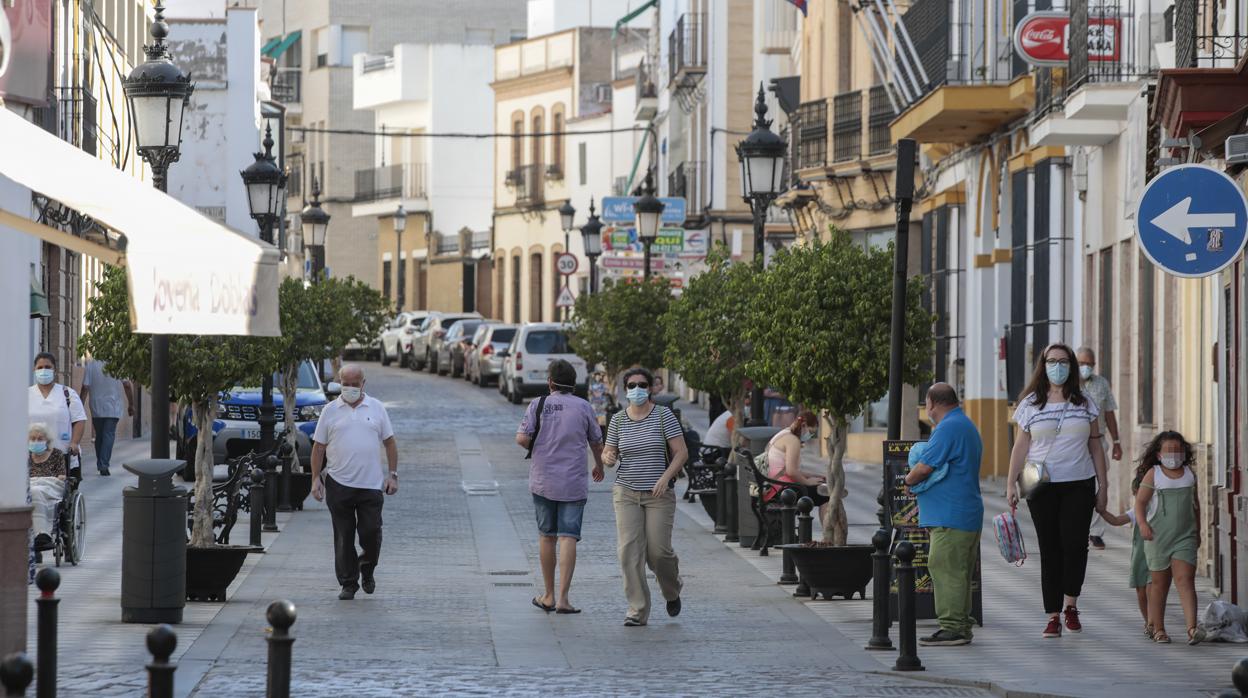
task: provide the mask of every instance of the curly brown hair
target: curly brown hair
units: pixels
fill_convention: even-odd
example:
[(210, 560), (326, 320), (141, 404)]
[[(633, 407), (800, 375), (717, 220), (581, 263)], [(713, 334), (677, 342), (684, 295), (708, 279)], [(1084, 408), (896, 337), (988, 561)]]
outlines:
[(1151, 468), (1160, 464), (1160, 453), (1165, 441), (1178, 441), (1182, 447), (1183, 455), (1183, 466), (1190, 466), (1194, 464), (1195, 453), (1192, 445), (1180, 432), (1168, 430), (1159, 433), (1148, 443), (1141, 457), (1132, 482), (1132, 491), (1135, 492), (1139, 488), (1143, 478)]

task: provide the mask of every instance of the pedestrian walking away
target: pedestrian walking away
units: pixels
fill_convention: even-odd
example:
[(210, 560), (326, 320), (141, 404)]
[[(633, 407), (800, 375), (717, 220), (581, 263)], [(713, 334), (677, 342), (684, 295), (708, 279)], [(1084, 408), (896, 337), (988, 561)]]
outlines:
[[(1080, 389), (1096, 406), (1099, 412), (1098, 425), (1101, 434), (1109, 436), (1100, 440), (1100, 445), (1103, 451), (1108, 449), (1114, 461), (1121, 461), (1122, 451), (1116, 414), (1118, 407), (1109, 382), (1104, 376), (1095, 373), (1096, 361), (1095, 353), (1088, 347), (1080, 347), (1076, 352), (1079, 364)], [(1098, 513), (1094, 515), (1090, 531), (1089, 543), (1095, 548), (1101, 550), (1105, 549), (1104, 536), (1106, 520)]]
[(85, 364), (80, 396), (90, 413), (94, 440), (97, 472), (104, 476), (110, 475), (111, 459), (118, 421), (125, 416), (133, 416), (133, 402), (130, 382), (117, 379), (108, 374), (105, 362), (97, 360), (90, 360)]
[(1028, 506), (1034, 523), (1040, 553), (1042, 597), (1048, 621), (1042, 634), (1045, 638), (1061, 637), (1063, 614), (1066, 631), (1077, 633), (1082, 630), (1077, 604), (1086, 572), (1091, 518), (1095, 510), (1105, 510), (1107, 475), (1095, 404), (1081, 393), (1078, 381), (1071, 374), (1076, 362), (1075, 352), (1064, 344), (1051, 344), (1042, 353), (1029, 382), (1021, 394), (1013, 417), (1020, 431), (1012, 449), (1007, 484), (1007, 501), (1013, 508), (1019, 500), (1018, 480), (1025, 467), (1047, 473), (1047, 479), (1029, 495)]
[(916, 495), (920, 527), (929, 530), (928, 566), (932, 579), (935, 609), (940, 628), (935, 634), (920, 639), (920, 644), (927, 646), (952, 646), (969, 644), (972, 639), (972, 580), (978, 560), (984, 508), (979, 479), (983, 442), (976, 427), (961, 409), (956, 391), (947, 383), (936, 383), (927, 390), (926, 412), (934, 427), (929, 440), (915, 445), (911, 452), (914, 463), (904, 481)]
[(50, 353), (42, 352), (36, 355), (34, 366), (34, 385), (30, 386), (28, 393), (28, 423), (42, 423), (48, 427), (50, 440), (48, 448), (62, 451), (70, 461), (70, 467), (78, 467), (81, 440), (84, 436), (87, 416), (81, 400), (77, 392), (67, 386), (55, 382), (56, 358)]
[[(595, 463), (592, 474), (595, 483), (604, 480), (602, 457), (602, 433), (593, 409), (587, 401), (573, 395), (576, 384), (576, 370), (567, 360), (555, 359), (548, 368), (548, 395), (531, 402), (516, 435), (516, 443), (529, 450), (527, 458), (531, 458), (529, 484), (534, 503), (539, 537), (540, 563), (545, 587), (544, 594), (532, 600), (532, 604), (545, 611), (566, 614), (581, 613), (569, 600), (569, 591), (576, 564), (576, 547), (581, 535), (582, 518), (588, 494), (587, 454), (592, 451)], [(557, 562), (560, 573), (557, 596), (554, 582)]]
[(617, 526), (617, 545), (628, 606), (624, 623), (627, 627), (647, 625), (651, 607), (651, 598), (645, 571), (647, 567), (654, 572), (670, 616), (678, 616), (682, 607), (679, 562), (671, 544), (676, 504), (673, 482), (688, 457), (682, 427), (672, 411), (651, 401), (649, 392), (654, 378), (646, 368), (632, 368), (623, 373), (628, 407), (613, 416), (609, 424), (603, 458), (606, 465), (619, 465), (612, 494)]
[[(341, 588), (339, 600), (352, 600), (361, 586), (368, 595), (375, 591), (375, 570), (378, 565), (382, 538), (383, 495), (394, 495), (398, 490), (398, 453), (390, 418), (381, 402), (363, 393), (365, 378), (361, 367), (347, 363), (340, 371), (342, 394), (323, 408), (313, 438), (312, 460), (312, 494), (317, 501), (325, 501), (330, 513), (333, 527), (336, 577)], [(384, 447), (387, 469), (383, 468), (381, 456)], [(357, 534), (362, 553), (356, 550)]]

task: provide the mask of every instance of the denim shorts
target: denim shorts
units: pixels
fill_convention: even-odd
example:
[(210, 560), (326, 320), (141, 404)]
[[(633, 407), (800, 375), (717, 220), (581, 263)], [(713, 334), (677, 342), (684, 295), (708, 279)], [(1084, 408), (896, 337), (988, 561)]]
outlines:
[(564, 536), (580, 541), (580, 537), (583, 513), (586, 500), (568, 501), (555, 501), (534, 493), (532, 495), (535, 506), (537, 526), (540, 534), (547, 537)]

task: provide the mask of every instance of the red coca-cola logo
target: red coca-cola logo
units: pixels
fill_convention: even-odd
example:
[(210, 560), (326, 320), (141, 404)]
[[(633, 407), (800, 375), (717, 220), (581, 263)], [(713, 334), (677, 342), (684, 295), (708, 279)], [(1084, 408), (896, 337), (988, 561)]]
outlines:
[(1017, 25), (1015, 36), (1015, 49), (1027, 62), (1039, 65), (1055, 65), (1064, 64), (1069, 60), (1068, 48), (1069, 16), (1063, 13), (1047, 12), (1038, 12), (1027, 16)]
[(1022, 39), (1024, 46), (1029, 48), (1038, 46), (1042, 44), (1049, 44), (1061, 42), (1061, 37), (1056, 28), (1048, 27), (1042, 28), (1033, 28), (1025, 30)]

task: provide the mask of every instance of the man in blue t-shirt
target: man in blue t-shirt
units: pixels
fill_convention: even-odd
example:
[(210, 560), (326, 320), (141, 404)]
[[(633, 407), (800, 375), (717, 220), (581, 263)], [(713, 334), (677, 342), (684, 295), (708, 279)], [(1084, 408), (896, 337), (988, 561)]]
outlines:
[(941, 629), (934, 634), (920, 639), (920, 644), (927, 646), (965, 645), (971, 642), (973, 620), (970, 615), (972, 603), (972, 579), (978, 556), (984, 508), (979, 483), (982, 443), (978, 430), (960, 408), (956, 391), (946, 383), (936, 383), (929, 388), (926, 399), (927, 414), (935, 426), (918, 459), (905, 478), (905, 484), (916, 489), (920, 526), (929, 529), (930, 538), (928, 566), (932, 579), (936, 614)]

